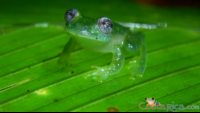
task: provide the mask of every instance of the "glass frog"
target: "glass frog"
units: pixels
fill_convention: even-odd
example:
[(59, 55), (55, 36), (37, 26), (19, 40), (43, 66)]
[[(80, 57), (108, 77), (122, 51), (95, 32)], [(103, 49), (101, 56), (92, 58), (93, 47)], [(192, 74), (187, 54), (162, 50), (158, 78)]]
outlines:
[(67, 33), (71, 36), (71, 38), (68, 42), (64, 48), (63, 52), (58, 62), (63, 64), (67, 64), (70, 54), (73, 50), (77, 43), (85, 49), (97, 52), (110, 53), (114, 54), (113, 55), (112, 60), (109, 66), (105, 67), (92, 66), (94, 67), (92, 68), (96, 68), (96, 71), (87, 75), (87, 77), (93, 77), (93, 79), (101, 82), (107, 78), (109, 76), (119, 73), (123, 66), (125, 61), (125, 56), (123, 51), (127, 51), (131, 53), (133, 53), (137, 51), (141, 51), (140, 52), (139, 60), (134, 60), (130, 61), (128, 68), (133, 71), (131, 73), (134, 80), (134, 76), (142, 76), (144, 73), (146, 65), (147, 54), (144, 36), (140, 33), (136, 32), (137, 33), (131, 32), (133, 31), (129, 29), (140, 28), (145, 28), (152, 29), (157, 27), (158, 25), (139, 24), (135, 23), (129, 23), (113, 22), (107, 17), (103, 17), (96, 19), (89, 18), (84, 16), (76, 9), (69, 9), (65, 14), (66, 25), (65, 29)]

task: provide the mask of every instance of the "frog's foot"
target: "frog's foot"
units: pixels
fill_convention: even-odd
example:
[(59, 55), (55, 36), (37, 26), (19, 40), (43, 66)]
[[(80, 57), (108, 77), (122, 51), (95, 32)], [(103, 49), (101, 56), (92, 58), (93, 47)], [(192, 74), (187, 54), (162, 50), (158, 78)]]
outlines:
[(94, 72), (87, 75), (89, 77), (91, 77), (95, 80), (99, 82), (101, 82), (107, 78), (109, 74), (108, 68), (104, 68), (97, 66), (92, 66), (92, 68), (96, 68), (97, 70)]
[(128, 78), (132, 78), (136, 77), (134, 78), (138, 77), (142, 77), (144, 73), (145, 69), (145, 66), (143, 65), (138, 65), (137, 66), (136, 61), (132, 62), (134, 63), (130, 62), (130, 66), (129, 64), (127, 67), (128, 70), (134, 70), (130, 72), (130, 75), (132, 75)]
[(142, 77), (143, 75), (143, 73), (137, 72), (131, 72), (129, 78), (129, 79), (134, 80), (137, 78), (135, 77)]
[(68, 66), (69, 64), (69, 63), (68, 59), (64, 58), (59, 58), (57, 62), (59, 65)]
[(135, 80), (135, 77), (131, 76), (130, 75), (129, 79), (134, 80)]
[(101, 69), (101, 67), (97, 66), (93, 66), (95, 65), (91, 66), (91, 68)]
[(141, 73), (139, 73), (135, 76), (142, 77), (144, 75)]

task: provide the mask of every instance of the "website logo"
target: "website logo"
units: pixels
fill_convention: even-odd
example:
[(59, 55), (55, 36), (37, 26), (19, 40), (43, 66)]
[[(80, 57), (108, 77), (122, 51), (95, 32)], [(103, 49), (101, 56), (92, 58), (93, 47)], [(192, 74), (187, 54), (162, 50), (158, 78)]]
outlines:
[(173, 104), (169, 104), (163, 105), (165, 104), (160, 104), (160, 102), (156, 101), (153, 97), (151, 98), (145, 98), (146, 102), (142, 102), (139, 104), (139, 108), (143, 110), (157, 110), (155, 109), (160, 110), (165, 110), (174, 112), (178, 110), (194, 109), (199, 109), (199, 105), (189, 106), (184, 107), (184, 105), (182, 104), (174, 104), (174, 102), (171, 103)]

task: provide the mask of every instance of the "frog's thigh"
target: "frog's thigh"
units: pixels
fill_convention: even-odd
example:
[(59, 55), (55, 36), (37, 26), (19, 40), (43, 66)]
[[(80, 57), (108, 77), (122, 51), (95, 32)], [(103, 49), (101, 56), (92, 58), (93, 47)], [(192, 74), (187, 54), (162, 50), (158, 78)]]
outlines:
[(160, 27), (166, 28), (167, 27), (167, 23), (163, 23), (153, 24), (139, 23), (125, 22), (116, 22), (121, 25), (129, 28), (133, 30), (133, 29), (137, 28), (148, 29), (156, 29)]

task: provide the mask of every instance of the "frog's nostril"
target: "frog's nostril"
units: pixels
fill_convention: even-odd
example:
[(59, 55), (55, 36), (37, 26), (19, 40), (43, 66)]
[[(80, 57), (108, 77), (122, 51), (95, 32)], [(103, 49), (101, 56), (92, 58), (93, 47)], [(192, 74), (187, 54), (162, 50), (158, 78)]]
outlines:
[(65, 14), (65, 19), (67, 23), (69, 23), (73, 20), (76, 15), (77, 11), (76, 9), (72, 9), (68, 10)]

